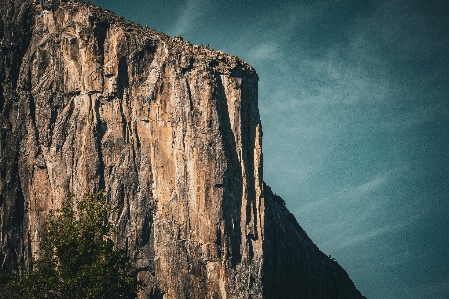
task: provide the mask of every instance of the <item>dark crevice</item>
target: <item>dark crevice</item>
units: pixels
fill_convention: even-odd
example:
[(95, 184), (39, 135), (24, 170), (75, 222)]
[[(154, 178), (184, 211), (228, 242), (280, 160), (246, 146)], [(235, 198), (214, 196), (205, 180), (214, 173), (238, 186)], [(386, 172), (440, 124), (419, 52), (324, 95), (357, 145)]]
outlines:
[(187, 79), (187, 77), (185, 81), (186, 83), (186, 87), (188, 95), (190, 107), (190, 111), (193, 111), (194, 109), (194, 105), (191, 92), (190, 85)]
[(79, 42), (77, 38), (72, 38), (70, 41), (70, 56), (73, 61), (78, 62), (79, 52), (80, 48), (79, 46)]
[(2, 113), (4, 105), (4, 100), (3, 87), (1, 83), (0, 86), (0, 114)]
[(118, 187), (118, 194), (117, 203), (120, 210), (119, 213), (122, 214), (125, 207), (125, 194), (124, 185), (122, 184), (121, 183)]
[(150, 242), (150, 238), (152, 235), (152, 231), (151, 226), (153, 222), (152, 216), (150, 215), (149, 217), (145, 217), (145, 219), (143, 225), (141, 234), (141, 238), (139, 238), (139, 245), (138, 243), (139, 248), (141, 248)]
[(22, 63), (26, 63), (23, 59), (29, 47), (31, 41), (31, 37), (32, 27), (34, 24), (34, 18), (32, 4), (31, 3), (22, 5), (27, 5), (25, 9), (18, 12), (13, 13), (17, 19), (16, 20), (16, 25), (14, 29), (14, 35), (18, 37), (14, 47), (11, 49), (10, 62), (10, 74), (13, 76), (12, 81), (14, 90), (16, 88), (19, 75)]
[(118, 70), (117, 84), (118, 98), (123, 99), (125, 88), (129, 88), (129, 82), (128, 67), (127, 58), (123, 56), (119, 59)]
[(106, 38), (107, 34), (107, 32), (109, 29), (109, 23), (105, 22), (100, 22), (95, 25), (94, 32), (94, 36), (96, 40), (96, 46), (97, 60), (102, 66), (104, 63), (104, 42)]
[(127, 137), (128, 132), (127, 131), (127, 122), (123, 109), (122, 103), (119, 103), (119, 108), (122, 124), (122, 132), (125, 143), (127, 143), (129, 141)]
[(254, 251), (252, 243), (254, 239), (255, 239), (253, 234), (249, 234), (247, 237), (247, 243), (249, 250), (249, 259), (251, 262), (254, 256)]
[(4, 33), (4, 23), (2, 17), (0, 17), (0, 39), (3, 39)]
[(50, 60), (48, 51), (44, 49), (39, 49), (38, 52), (38, 74), (39, 78), (41, 78), (45, 72), (46, 69), (49, 64), (49, 60)]
[[(54, 100), (55, 97), (59, 97), (59, 95), (57, 95), (53, 94), (50, 99), (51, 102), (50, 103), (51, 105), (49, 129), (50, 129), (49, 144), (51, 143), (52, 134), (58, 115), (58, 111), (61, 107), (56, 103), (55, 105)], [(57, 99), (57, 102), (61, 101), (59, 100), (61, 99)]]
[[(3, 244), (1, 250), (5, 256), (2, 262), (5, 265), (17, 264), (23, 260), (23, 254), (27, 252), (24, 243), (23, 225), (25, 209), (23, 188), (22, 184), (20, 171), (21, 169), (19, 160), (20, 158), (21, 141), (23, 140), (26, 129), (23, 124), (23, 119), (18, 119), (13, 129), (7, 119), (0, 117), (0, 121), (9, 123), (9, 128), (0, 128), (1, 144), (1, 160), (0, 158), (1, 173), (0, 182), (2, 185), (1, 196), (2, 206), (0, 220), (1, 220), (2, 234), (4, 238), (2, 241)], [(9, 116), (15, 112), (15, 108), (20, 109), (25, 109), (17, 105), (11, 101), (7, 101), (3, 113)], [(29, 177), (24, 173), (25, 180)], [(25, 172), (27, 171), (22, 167)]]
[(133, 142), (131, 145), (132, 155), (133, 155), (132, 160), (132, 161), (134, 168), (134, 173), (137, 177), (138, 178), (139, 173), (138, 171), (138, 167), (136, 163), (137, 163), (137, 157), (136, 150)]
[(154, 58), (155, 53), (159, 42), (152, 40), (147, 40), (143, 46), (137, 51), (133, 53), (132, 58), (133, 62), (132, 67), (132, 77), (137, 79), (137, 81), (139, 84), (144, 82), (148, 77), (149, 73), (151, 69), (151, 64)]
[[(141, 143), (140, 138), (138, 132), (140, 131), (136, 130), (135, 134), (137, 146), (137, 150), (138, 148), (140, 151), (141, 147)], [(146, 121), (147, 123), (150, 121)], [(144, 119), (143, 121), (145, 121)]]
[(213, 60), (209, 62), (209, 66), (211, 69), (215, 69), (219, 64), (219, 61), (215, 60)]
[(33, 129), (35, 134), (35, 139), (36, 145), (40, 145), (39, 133), (37, 128), (36, 117), (36, 107), (34, 98), (30, 92), (28, 96), (29, 98), (29, 103), (30, 115), (32, 122)]
[(222, 137), (223, 147), (225, 151), (225, 155), (227, 162), (227, 168), (224, 175), (223, 182), (224, 187), (223, 194), (224, 234), (227, 238), (227, 242), (229, 242), (230, 252), (225, 253), (230, 256), (231, 262), (234, 267), (241, 262), (242, 257), (240, 250), (242, 241), (240, 221), (241, 217), (240, 213), (242, 201), (242, 182), (239, 176), (242, 172), (237, 152), (237, 147), (235, 141), (234, 134), (232, 130), (224, 87), (219, 73), (215, 74), (216, 87), (213, 92), (213, 100), (216, 102), (220, 133)]
[(20, 247), (24, 239), (23, 232), (23, 223), (25, 210), (24, 209), (24, 205), (25, 199), (20, 178), (18, 161), (13, 162), (13, 171), (16, 181), (17, 181), (15, 191), (14, 189), (13, 194), (14, 201), (13, 206), (10, 211), (11, 212), (10, 217), (9, 227), (13, 232), (12, 236), (15, 240), (11, 245), (11, 247), (17, 247), (14, 251), (13, 261), (17, 263), (19, 256), (23, 260), (23, 250), (25, 249)]
[(59, 5), (59, 1), (51, 0), (40, 0), (40, 3), (43, 9), (46, 10), (53, 11), (57, 9)]
[(150, 294), (149, 299), (163, 299), (164, 297), (164, 291), (163, 293), (160, 289), (156, 288), (152, 290)]
[(35, 111), (36, 113), (36, 108), (34, 98), (30, 93), (29, 97), (29, 101), (30, 115), (33, 122), (35, 125), (36, 120)]
[(98, 185), (99, 190), (104, 190), (105, 188), (105, 167), (101, 142), (107, 130), (107, 125), (105, 122), (101, 120), (99, 111), (100, 109), (100, 105), (101, 105), (100, 101), (96, 101), (95, 105), (95, 109), (96, 117), (97, 121), (95, 129), (95, 138), (98, 155), (99, 162), (97, 168), (97, 174), (99, 178), (99, 187)]
[(184, 73), (189, 72), (193, 69), (193, 65), (194, 61), (193, 57), (189, 57), (188, 60), (188, 61), (185, 66), (181, 68), (181, 71), (184, 75)]

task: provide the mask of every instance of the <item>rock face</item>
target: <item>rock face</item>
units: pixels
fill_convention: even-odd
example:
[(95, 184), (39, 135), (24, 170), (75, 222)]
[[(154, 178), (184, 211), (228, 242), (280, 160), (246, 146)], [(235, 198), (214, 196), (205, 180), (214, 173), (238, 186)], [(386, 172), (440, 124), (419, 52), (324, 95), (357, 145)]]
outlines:
[(109, 200), (120, 207), (111, 220), (118, 233), (115, 245), (128, 248), (136, 264), (139, 278), (147, 284), (139, 296), (144, 298), (362, 298), (344, 270), (317, 249), (287, 210), (282, 200), (263, 184), (262, 171), (261, 127), (257, 99), (257, 75), (252, 67), (235, 57), (191, 44), (134, 24), (96, 6), (73, 1), (0, 0), (0, 184), (1, 266), (6, 267), (13, 262), (27, 263), (37, 249), (41, 230), (49, 210), (56, 208), (69, 193), (79, 196), (100, 189), (106, 189)]

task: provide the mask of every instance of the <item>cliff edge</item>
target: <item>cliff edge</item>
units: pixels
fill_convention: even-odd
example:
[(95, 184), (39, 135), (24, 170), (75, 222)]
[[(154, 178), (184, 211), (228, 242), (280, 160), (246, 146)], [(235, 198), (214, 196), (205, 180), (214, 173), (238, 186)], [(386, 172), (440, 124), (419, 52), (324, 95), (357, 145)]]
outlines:
[(59, 207), (61, 200), (71, 193), (77, 196), (104, 188), (109, 200), (120, 207), (110, 220), (119, 234), (114, 244), (127, 248), (146, 287), (139, 295), (144, 298), (363, 298), (341, 267), (318, 250), (285, 207), (285, 203), (262, 182), (262, 133), (257, 101), (258, 77), (253, 68), (236, 57), (191, 44), (130, 22), (94, 5), (76, 1), (0, 0), (0, 21), (0, 261), (2, 268), (18, 261), (26, 266), (37, 249), (43, 224), (50, 209)]

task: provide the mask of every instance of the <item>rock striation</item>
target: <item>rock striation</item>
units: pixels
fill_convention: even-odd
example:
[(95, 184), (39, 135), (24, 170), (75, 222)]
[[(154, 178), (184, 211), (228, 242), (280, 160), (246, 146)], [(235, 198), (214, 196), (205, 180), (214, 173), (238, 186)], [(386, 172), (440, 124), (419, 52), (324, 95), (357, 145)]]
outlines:
[(110, 220), (118, 233), (115, 242), (117, 246), (127, 248), (146, 287), (140, 294), (141, 298), (363, 298), (342, 268), (318, 250), (285, 207), (285, 203), (262, 182), (262, 133), (257, 101), (258, 79), (255, 69), (236, 57), (185, 42), (179, 37), (173, 38), (125, 20), (102, 8), (76, 1), (0, 0), (0, 239), (0, 263), (3, 268), (14, 262), (27, 264), (37, 249), (42, 228), (50, 209), (56, 208), (69, 193), (79, 196), (100, 189), (106, 190), (108, 199), (120, 207)]

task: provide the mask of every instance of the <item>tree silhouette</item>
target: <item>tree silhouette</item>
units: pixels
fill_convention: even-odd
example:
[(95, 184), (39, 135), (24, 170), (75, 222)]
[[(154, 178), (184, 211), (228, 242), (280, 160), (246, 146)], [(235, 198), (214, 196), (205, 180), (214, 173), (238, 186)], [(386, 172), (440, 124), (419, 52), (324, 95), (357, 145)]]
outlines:
[(106, 198), (103, 192), (85, 195), (77, 204), (75, 209), (71, 196), (65, 199), (61, 208), (55, 211), (51, 211), (39, 247), (37, 258), (32, 261), (30, 271), (8, 282), (8, 298), (62, 298), (66, 299), (79, 298), (136, 298), (138, 289), (142, 285), (138, 282), (127, 249), (115, 249), (112, 239), (112, 226), (107, 222), (113, 208), (107, 204)]

